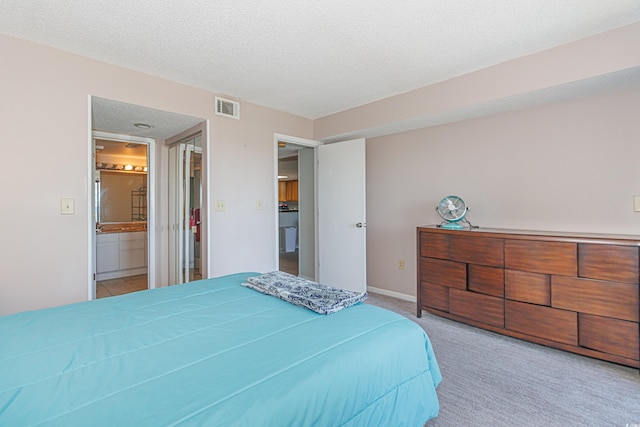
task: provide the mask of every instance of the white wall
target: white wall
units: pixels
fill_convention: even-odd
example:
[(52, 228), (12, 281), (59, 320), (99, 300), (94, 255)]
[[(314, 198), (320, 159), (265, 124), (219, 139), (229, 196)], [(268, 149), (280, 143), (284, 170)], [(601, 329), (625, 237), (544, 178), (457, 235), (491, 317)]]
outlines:
[[(242, 270), (266, 271), (275, 268), (276, 258), (273, 228), (276, 212), (274, 188), (273, 136), (276, 132), (308, 138), (312, 137), (312, 121), (243, 102), (241, 120), (228, 119), (214, 115), (214, 93), (172, 82), (13, 38), (0, 35), (0, 50), (4, 59), (0, 76), (0, 110), (3, 166), (0, 170), (0, 223), (4, 227), (0, 244), (0, 315), (87, 300), (89, 279), (90, 225), (89, 95), (130, 103), (210, 120), (211, 131), (209, 196), (211, 200), (226, 199), (227, 212), (213, 214), (209, 237), (214, 244), (210, 255), (210, 277)], [(76, 215), (60, 215), (60, 200), (63, 196), (75, 199)], [(264, 210), (256, 211), (257, 198), (264, 200)]]
[[(628, 234), (640, 235), (640, 213), (633, 212), (633, 195), (640, 195), (640, 85), (630, 89), (440, 126), (367, 140), (367, 243), (368, 285), (415, 297), (416, 279), (416, 226), (440, 223), (434, 208), (443, 196), (453, 194), (461, 196), (471, 208), (467, 218), (476, 226), (504, 228)], [(405, 259), (405, 270), (396, 269), (399, 258)]]

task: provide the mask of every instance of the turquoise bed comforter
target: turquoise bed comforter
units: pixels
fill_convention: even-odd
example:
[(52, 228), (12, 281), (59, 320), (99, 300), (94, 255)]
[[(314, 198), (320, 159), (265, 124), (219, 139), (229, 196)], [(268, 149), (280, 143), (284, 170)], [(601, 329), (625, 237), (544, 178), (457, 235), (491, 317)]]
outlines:
[(436, 387), (442, 378), (429, 340), (420, 326), (394, 313), (362, 303), (327, 316), (321, 315), (239, 285), (252, 273), (244, 273), (61, 307), (0, 317), (0, 425), (103, 426), (361, 426), (420, 426), (439, 413)]

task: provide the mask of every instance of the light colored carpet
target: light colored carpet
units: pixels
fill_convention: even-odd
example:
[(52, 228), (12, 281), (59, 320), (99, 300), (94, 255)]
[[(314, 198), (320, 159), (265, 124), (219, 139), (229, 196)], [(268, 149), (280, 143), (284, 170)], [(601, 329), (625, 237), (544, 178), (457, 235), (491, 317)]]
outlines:
[(415, 303), (371, 293), (366, 302), (397, 312), (420, 324), (430, 337), (444, 380), (439, 386), (440, 415), (426, 423), (426, 427), (447, 426), (475, 426), (482, 427), (521, 426), (599, 426), (640, 427), (640, 374), (638, 370), (581, 356), (489, 332), (423, 312), (422, 318), (416, 318)]

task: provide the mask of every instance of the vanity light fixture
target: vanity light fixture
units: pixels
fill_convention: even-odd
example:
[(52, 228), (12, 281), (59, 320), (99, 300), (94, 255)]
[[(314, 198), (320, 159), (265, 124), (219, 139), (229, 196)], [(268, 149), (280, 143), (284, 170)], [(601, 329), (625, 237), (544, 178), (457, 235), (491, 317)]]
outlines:
[(140, 165), (122, 164), (105, 163), (101, 162), (96, 162), (96, 169), (98, 170), (130, 172), (147, 172), (147, 166)]

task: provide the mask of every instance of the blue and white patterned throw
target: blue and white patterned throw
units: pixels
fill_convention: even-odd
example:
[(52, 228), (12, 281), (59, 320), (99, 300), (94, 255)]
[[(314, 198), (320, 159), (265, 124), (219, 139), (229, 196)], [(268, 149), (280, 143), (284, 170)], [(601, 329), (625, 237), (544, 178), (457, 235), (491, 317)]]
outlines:
[(268, 295), (274, 296), (296, 305), (307, 308), (321, 314), (331, 314), (367, 299), (367, 291), (360, 293), (341, 289), (325, 285), (279, 271), (273, 271), (262, 275), (248, 278), (242, 285)]

